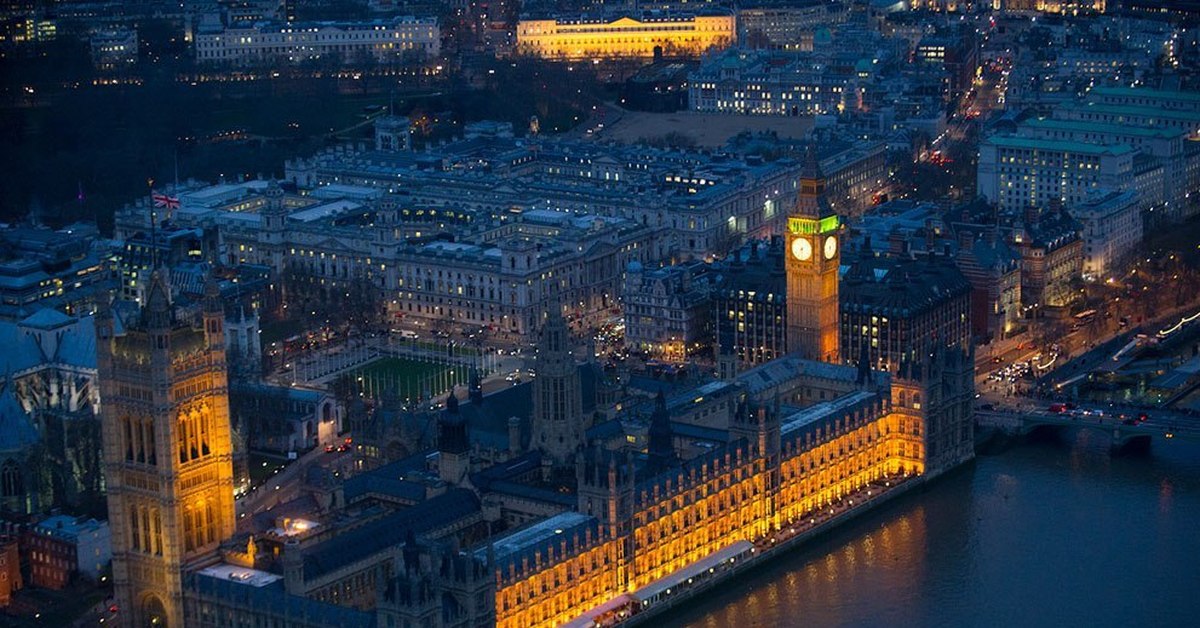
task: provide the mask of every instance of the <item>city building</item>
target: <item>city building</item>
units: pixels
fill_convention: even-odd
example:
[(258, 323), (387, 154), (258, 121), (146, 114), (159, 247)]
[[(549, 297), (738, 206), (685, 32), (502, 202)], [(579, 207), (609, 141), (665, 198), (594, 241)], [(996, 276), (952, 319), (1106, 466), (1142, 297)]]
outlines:
[(890, 372), (908, 401), (923, 412), (927, 472), (934, 474), (953, 467), (973, 456), (974, 346), (970, 316), (972, 286), (957, 267), (943, 256), (920, 259), (897, 257), (865, 257), (852, 263), (844, 275), (840, 296), (841, 338), (843, 354), (865, 366)]
[(216, 561), (218, 545), (234, 534), (234, 505), (233, 454), (225, 364), (224, 309), (216, 283), (209, 281), (199, 329), (176, 317), (165, 272), (155, 270), (145, 304), (129, 315), (104, 306), (96, 316), (97, 361), (101, 387), (104, 463), (113, 552), (113, 579), (117, 603), (130, 623), (141, 625), (184, 626), (182, 568)]
[(440, 48), (440, 31), (435, 18), (397, 17), (392, 19), (357, 22), (324, 22), (312, 23), (280, 22), (237, 23), (211, 29), (202, 28), (195, 34), (193, 43), (197, 64), (261, 65), (280, 62), (296, 64), (310, 61), (327, 60), (339, 64), (356, 64), (367, 60), (380, 63), (424, 59), (438, 55)]
[[(185, 233), (220, 234), (214, 257), (231, 264), (259, 264), (271, 268), (276, 276), (336, 287), (364, 284), (382, 292), (390, 317), (402, 326), (430, 330), (450, 325), (487, 329), (503, 341), (505, 335), (532, 333), (545, 310), (558, 307), (574, 324), (585, 318), (609, 318), (622, 293), (624, 268), (633, 260), (647, 263), (668, 256), (668, 243), (658, 236), (663, 229), (625, 219), (542, 209), (491, 214), (481, 210), (415, 204), (372, 188), (341, 186), (324, 188), (334, 199), (322, 198), (322, 188), (309, 195), (286, 194), (276, 183), (236, 187), (224, 201), (194, 207), (185, 193), (173, 219)], [(135, 231), (142, 214), (135, 208), (118, 218), (118, 230)]]
[(133, 29), (113, 29), (93, 32), (89, 38), (93, 65), (100, 70), (117, 70), (131, 67), (137, 63), (139, 54), (137, 30)]
[(691, 111), (761, 115), (806, 116), (822, 114), (836, 114), (859, 107), (858, 74), (852, 71), (841, 71), (833, 64), (807, 57), (760, 50), (747, 50), (734, 48), (705, 58), (700, 68), (690, 76), (688, 106)]
[(800, 192), (796, 208), (788, 219), (785, 260), (787, 312), (787, 352), (811, 360), (838, 362), (842, 359), (839, 349), (838, 296), (840, 261), (840, 234), (842, 227), (839, 216), (831, 209), (825, 197), (825, 180), (817, 160), (814, 148), (809, 148), (800, 180)]
[(1123, 191), (1131, 188), (1135, 151), (1125, 144), (1101, 145), (1073, 141), (1037, 139), (996, 135), (987, 138), (980, 143), (977, 182), (978, 193), (1003, 211), (1021, 214), (1028, 207), (1049, 207), (1053, 202), (1068, 207), (1084, 201), (1099, 190)]
[(954, 347), (965, 352), (972, 344), (970, 317), (971, 285), (950, 259), (938, 256), (920, 259), (887, 256), (883, 257), (862, 257), (851, 262), (843, 277), (843, 286), (840, 295), (841, 339), (844, 352), (848, 359), (856, 362), (864, 359), (874, 369), (897, 373), (902, 363), (916, 363), (940, 346)]
[(43, 520), (30, 529), (27, 540), (32, 586), (59, 590), (65, 588), (78, 575), (94, 583), (99, 582), (102, 574), (107, 573), (112, 556), (111, 532), (107, 522), (90, 519), (85, 520), (63, 515), (56, 515)]
[(776, 238), (768, 245), (761, 246), (756, 242), (726, 259), (714, 286), (713, 295), (714, 327), (719, 375), (723, 379), (731, 379), (741, 367), (762, 364), (784, 356), (788, 352), (786, 323), (788, 310), (786, 276), (784, 270), (784, 246), (782, 238)]
[(113, 287), (112, 276), (99, 244), (98, 234), (93, 227), (75, 225), (58, 230), (24, 227), (10, 227), (0, 230), (0, 319), (19, 320), (43, 308), (53, 308), (69, 314), (86, 314), (94, 310), (99, 298)]
[(972, 86), (978, 71), (978, 46), (975, 40), (976, 32), (974, 28), (960, 28), (922, 37), (915, 47), (913, 54), (914, 62), (923, 69), (934, 69), (942, 78), (943, 83), (941, 92), (947, 100), (956, 100)]
[(654, 358), (677, 362), (685, 361), (688, 357), (703, 353), (711, 337), (711, 273), (703, 262), (691, 262), (646, 271), (640, 263), (634, 262), (627, 268), (623, 301), (626, 347), (632, 351), (643, 352)]
[[(400, 218), (424, 234), (465, 214), (498, 217), (538, 209), (621, 218), (668, 231), (658, 239), (663, 254), (650, 261), (673, 255), (685, 260), (723, 254), (754, 238), (765, 238), (783, 228), (784, 208), (794, 205), (800, 164), (791, 158), (766, 161), (757, 156), (714, 156), (698, 151), (660, 149), (642, 145), (614, 145), (544, 137), (526, 138), (481, 137), (415, 151), (333, 149), (286, 163), (285, 178), (300, 188), (315, 191), (325, 186), (355, 186), (396, 194), (402, 206)], [(875, 175), (876, 153), (866, 150), (843, 166), (848, 176)]]
[(587, 59), (628, 57), (649, 58), (657, 55), (674, 56), (697, 56), (711, 49), (728, 47), (736, 40), (735, 15), (718, 10), (694, 14), (680, 13), (648, 13), (624, 15), (535, 18), (522, 18), (517, 25), (517, 52), (550, 59)]
[(1137, 195), (1131, 191), (1101, 194), (1071, 208), (1070, 213), (1080, 223), (1083, 242), (1082, 278), (1086, 280), (1093, 281), (1106, 279), (1106, 274), (1120, 269), (1123, 262), (1132, 256), (1143, 237), (1143, 216), (1140, 210)]
[(1075, 282), (1081, 277), (1084, 257), (1084, 241), (1080, 233), (1082, 226), (1056, 203), (1046, 210), (1028, 208), (1020, 221), (1004, 230), (1012, 246), (1022, 257), (1021, 280), (1022, 306), (1036, 310), (1043, 308), (1063, 308), (1072, 304), (1076, 298)]
[(818, 28), (844, 23), (849, 15), (849, 3), (833, 3), (817, 0), (795, 3), (771, 2), (757, 3), (757, 6), (740, 6), (737, 11), (737, 40), (741, 45), (752, 48), (767, 48), (794, 51), (812, 51), (814, 34)]
[(0, 535), (0, 610), (11, 605), (13, 593), (22, 589), (24, 585), (21, 569), (21, 562), (19, 550), (19, 540), (17, 536), (6, 533)]

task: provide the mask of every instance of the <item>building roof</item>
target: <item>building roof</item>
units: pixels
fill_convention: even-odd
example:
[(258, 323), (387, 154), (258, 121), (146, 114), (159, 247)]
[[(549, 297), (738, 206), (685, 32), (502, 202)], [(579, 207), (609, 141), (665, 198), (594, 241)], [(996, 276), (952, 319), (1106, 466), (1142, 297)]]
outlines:
[(1155, 118), (1160, 118), (1178, 121), (1191, 122), (1200, 122), (1200, 112), (1181, 110), (1175, 110), (1146, 106), (1120, 105), (1110, 105), (1098, 103), (1087, 103), (1084, 108), (1088, 112), (1102, 113), (1120, 116)]
[(997, 135), (986, 138), (983, 143), (1005, 148), (1022, 149), (1055, 152), (1067, 152), (1091, 155), (1118, 156), (1132, 153), (1133, 149), (1124, 144), (1102, 145), (1073, 141), (1029, 138)]
[(68, 365), (86, 369), (96, 369), (96, 354), (95, 331), (91, 316), (75, 319), (53, 312), (40, 311), (18, 323), (0, 321), (0, 346), (5, 347), (5, 353), (0, 362), (9, 372), (18, 373), (54, 363)]
[(1093, 96), (1106, 96), (1129, 97), (1152, 98), (1162, 100), (1179, 100), (1200, 103), (1200, 93), (1192, 91), (1166, 90), (1144, 87), (1135, 88), (1114, 86), (1098, 86), (1091, 89), (1089, 94)]
[[(535, 562), (535, 555), (539, 554), (545, 561), (550, 547), (566, 545), (566, 555), (574, 550), (576, 541), (582, 542), (587, 531), (592, 532), (592, 539), (598, 535), (599, 523), (595, 517), (572, 511), (568, 511), (536, 522), (531, 525), (512, 533), (492, 542), (494, 557), (498, 568), (506, 564), (520, 565), (523, 559), (527, 559), (531, 565)], [(476, 556), (481, 559), (486, 558), (487, 548), (476, 549)]]
[[(856, 382), (858, 377), (858, 369), (853, 366), (801, 359), (794, 356), (785, 356), (745, 371), (738, 375), (737, 382), (753, 395), (757, 395), (761, 392), (803, 376), (852, 383)], [(876, 383), (886, 383), (888, 375), (881, 371), (871, 371)]]
[(897, 258), (869, 257), (854, 262), (844, 275), (839, 299), (841, 310), (849, 312), (865, 312), (887, 316), (908, 317), (934, 309), (955, 298), (969, 298), (971, 284), (953, 263), (930, 260), (913, 260)]
[(186, 589), (197, 594), (203, 599), (209, 598), (219, 600), (237, 609), (254, 609), (257, 613), (281, 618), (302, 621), (309, 625), (338, 626), (342, 628), (375, 628), (377, 622), (373, 614), (346, 607), (321, 602), (297, 595), (291, 595), (286, 592), (281, 582), (276, 581), (256, 586), (253, 582), (248, 582), (196, 572), (183, 575)]
[(841, 417), (857, 408), (874, 401), (878, 398), (878, 394), (871, 391), (855, 391), (830, 401), (822, 402), (802, 409), (795, 413), (781, 419), (780, 430), (782, 437), (786, 439), (797, 439), (824, 426), (827, 422)]
[(1070, 120), (1051, 118), (1033, 118), (1023, 122), (1022, 126), (1038, 129), (1059, 129), (1069, 131), (1114, 134), (1112, 135), (1148, 138), (1176, 138), (1180, 136), (1180, 132), (1170, 130), (1140, 126), (1078, 120)]
[(410, 531), (417, 537), (479, 512), (480, 502), (473, 492), (466, 489), (454, 488), (441, 495), (358, 526), (304, 550), (304, 576), (306, 580), (326, 574), (402, 544)]

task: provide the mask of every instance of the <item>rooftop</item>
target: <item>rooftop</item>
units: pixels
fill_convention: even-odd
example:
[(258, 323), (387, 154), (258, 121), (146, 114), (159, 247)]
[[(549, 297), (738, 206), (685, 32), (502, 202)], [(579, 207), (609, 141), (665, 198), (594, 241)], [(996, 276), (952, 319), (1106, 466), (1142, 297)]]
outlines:
[(847, 410), (857, 405), (874, 399), (878, 396), (875, 392), (863, 391), (856, 391), (830, 401), (822, 402), (806, 408), (781, 420), (781, 435), (785, 437), (793, 437), (797, 431), (813, 425), (817, 422), (825, 419), (838, 418), (845, 414)]
[[(542, 520), (497, 540), (493, 541), (494, 553), (498, 564), (512, 561), (519, 562), (520, 558), (528, 556), (532, 559), (533, 552), (540, 551), (545, 555), (545, 548), (556, 543), (558, 539), (572, 539), (574, 533), (596, 526), (597, 521), (594, 517), (573, 511), (568, 511)], [(486, 557), (486, 547), (475, 552), (480, 559)]]
[(201, 575), (255, 587), (262, 587), (281, 580), (282, 576), (267, 572), (245, 567), (222, 563), (196, 572)]
[(1010, 136), (991, 136), (984, 140), (984, 144), (990, 144), (1005, 148), (1011, 148), (1058, 152), (1068, 152), (1092, 155), (1118, 156), (1132, 153), (1133, 149), (1124, 144), (1110, 145), (1100, 145), (1074, 141), (1027, 138)]
[(1191, 91), (1169, 90), (1141, 87), (1136, 88), (1108, 86), (1099, 86), (1093, 88), (1089, 93), (1096, 96), (1136, 97), (1145, 98), (1151, 98), (1165, 100), (1179, 100), (1200, 103), (1200, 92)]
[(1145, 138), (1162, 138), (1169, 139), (1179, 137), (1179, 133), (1173, 131), (1139, 126), (1075, 120), (1067, 120), (1051, 118), (1033, 118), (1026, 121), (1021, 125), (1037, 129), (1059, 129), (1067, 131), (1100, 133)]

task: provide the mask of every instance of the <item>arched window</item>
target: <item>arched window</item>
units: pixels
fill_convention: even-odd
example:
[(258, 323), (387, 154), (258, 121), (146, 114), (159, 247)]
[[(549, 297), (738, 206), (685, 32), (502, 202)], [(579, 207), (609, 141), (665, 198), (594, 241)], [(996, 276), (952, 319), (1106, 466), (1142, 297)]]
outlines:
[(23, 495), (24, 491), (20, 468), (13, 460), (9, 459), (0, 468), (0, 496), (7, 498), (19, 497)]

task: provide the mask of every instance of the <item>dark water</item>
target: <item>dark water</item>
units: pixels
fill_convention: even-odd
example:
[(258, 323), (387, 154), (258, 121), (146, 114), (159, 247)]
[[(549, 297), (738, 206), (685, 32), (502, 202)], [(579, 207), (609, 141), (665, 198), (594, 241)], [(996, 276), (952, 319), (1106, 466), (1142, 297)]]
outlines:
[(729, 585), (707, 601), (662, 623), (672, 626), (722, 627), (775, 626), (1200, 626), (1200, 443), (1155, 442), (1151, 452), (1110, 457), (1107, 438), (1089, 431), (1048, 440), (1022, 443), (994, 455), (980, 456), (973, 464), (946, 477)]

